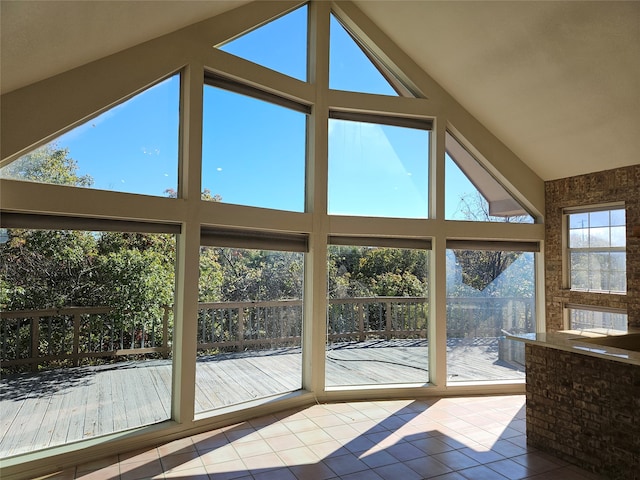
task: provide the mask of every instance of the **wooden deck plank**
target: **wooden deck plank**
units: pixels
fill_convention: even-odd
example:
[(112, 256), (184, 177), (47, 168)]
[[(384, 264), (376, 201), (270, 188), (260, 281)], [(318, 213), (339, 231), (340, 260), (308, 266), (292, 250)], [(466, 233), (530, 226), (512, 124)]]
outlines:
[[(0, 457), (4, 457), (158, 422), (169, 418), (171, 410), (172, 364), (169, 360), (127, 362), (100, 367), (79, 367), (0, 380), (2, 421), (0, 425)], [(196, 370), (196, 411), (201, 412), (301, 388), (301, 353), (284, 350), (278, 351), (232, 353), (198, 359)], [(414, 367), (427, 368), (428, 349), (419, 343), (399, 342), (395, 347), (380, 341), (371, 346), (365, 342), (331, 350), (327, 352), (326, 375), (328, 385), (354, 385), (392, 383), (424, 383), (428, 373)], [(452, 381), (523, 378), (523, 372), (496, 364), (496, 357), (491, 349), (480, 346), (467, 345), (449, 350), (447, 367), (451, 375), (461, 372)]]
[(68, 415), (69, 417), (66, 432), (66, 442), (76, 441), (83, 438), (84, 428), (84, 424), (86, 413), (87, 403), (94, 400), (88, 398), (88, 386), (91, 380), (89, 378), (86, 383), (82, 385), (82, 388), (71, 388), (68, 400)]
[[(238, 385), (236, 385), (236, 380), (225, 366), (224, 361), (217, 362), (211, 361), (199, 361), (196, 367), (196, 400), (200, 405), (199, 413), (239, 402), (242, 398), (238, 393)], [(225, 384), (230, 388), (222, 388)]]
[(120, 376), (116, 375), (117, 369), (110, 372), (109, 376), (111, 384), (111, 392), (113, 400), (112, 406), (113, 410), (113, 432), (119, 432), (128, 428), (130, 424), (141, 421), (135, 409), (131, 412), (129, 412), (129, 406), (124, 402), (125, 392), (127, 385), (123, 383), (124, 379)]
[(1, 451), (4, 439), (10, 430), (20, 411), (23, 406), (23, 402), (13, 398), (11, 394), (13, 391), (5, 385), (3, 385), (0, 395), (0, 405), (2, 406), (0, 418), (0, 451)]
[[(103, 408), (102, 401), (100, 394), (100, 387), (101, 381), (91, 381), (86, 388), (86, 397), (87, 401), (85, 409), (84, 420), (82, 423), (82, 434), (81, 438), (90, 438), (101, 435), (103, 432), (100, 431), (98, 418), (100, 410)], [(95, 401), (89, 401), (89, 399), (93, 399)]]
[(20, 410), (5, 440), (11, 454), (16, 454), (20, 445), (33, 445), (43, 441), (39, 438), (40, 427), (43, 422), (47, 407), (50, 400), (51, 392), (46, 390), (38, 390), (34, 389), (24, 400), (24, 405)]
[(114, 413), (113, 415), (114, 402), (112, 386), (112, 381), (105, 382), (101, 381), (97, 383), (99, 387), (98, 392), (98, 402), (100, 406), (98, 409), (95, 430), (102, 433), (114, 431)]
[(154, 385), (149, 371), (156, 367), (150, 367), (144, 366), (140, 368), (146, 370), (138, 375), (136, 375), (139, 381), (137, 385), (138, 389), (136, 396), (141, 414), (141, 424), (146, 425), (160, 422), (168, 419), (165, 413), (165, 409), (163, 405), (157, 390)]
[(163, 418), (168, 419), (171, 415), (171, 387), (172, 383), (171, 378), (171, 365), (162, 364), (157, 366), (157, 368), (150, 368), (148, 373), (149, 373), (152, 382), (157, 395), (160, 401), (160, 406), (163, 411)]
[[(56, 416), (56, 421), (50, 439), (50, 445), (58, 445), (67, 442), (70, 423), (73, 421), (74, 414), (73, 413), (74, 405), (72, 404), (73, 400), (78, 394), (74, 395), (74, 389), (70, 388), (62, 388), (57, 393), (61, 398), (60, 410)], [(79, 388), (75, 390), (82, 390)]]
[(64, 394), (59, 391), (53, 391), (48, 405), (38, 432), (37, 442), (47, 443), (51, 443), (56, 427), (60, 413), (63, 407)]

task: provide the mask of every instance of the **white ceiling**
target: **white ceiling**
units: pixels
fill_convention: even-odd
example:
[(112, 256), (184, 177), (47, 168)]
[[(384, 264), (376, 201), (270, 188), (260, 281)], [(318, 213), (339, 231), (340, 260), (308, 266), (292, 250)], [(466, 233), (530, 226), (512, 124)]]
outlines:
[[(544, 180), (570, 176), (640, 163), (640, 2), (588, 1), (381, 1), (354, 0), (356, 4), (402, 49)], [(248, 2), (244, 0), (212, 1), (105, 1), (99, 0), (65, 1), (52, 0), (42, 1), (0, 0), (1, 88), (5, 93), (220, 13)]]

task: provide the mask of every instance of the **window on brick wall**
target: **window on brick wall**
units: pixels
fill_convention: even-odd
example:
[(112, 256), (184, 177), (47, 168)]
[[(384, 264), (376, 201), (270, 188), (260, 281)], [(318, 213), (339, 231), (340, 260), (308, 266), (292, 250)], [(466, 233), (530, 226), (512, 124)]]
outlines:
[(571, 330), (592, 331), (600, 333), (609, 334), (613, 332), (627, 332), (628, 328), (628, 319), (626, 311), (615, 309), (601, 308), (578, 305), (568, 305), (566, 309), (568, 318), (569, 327)]
[(607, 293), (626, 293), (626, 238), (625, 211), (623, 206), (615, 207), (574, 210), (566, 212), (568, 237), (567, 242), (568, 285), (572, 290)]

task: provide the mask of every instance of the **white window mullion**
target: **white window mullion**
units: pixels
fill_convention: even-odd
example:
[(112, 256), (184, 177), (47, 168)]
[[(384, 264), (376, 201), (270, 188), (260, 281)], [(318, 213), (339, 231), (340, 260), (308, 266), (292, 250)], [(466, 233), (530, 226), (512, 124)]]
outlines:
[(312, 233), (309, 240), (310, 248), (306, 257), (304, 291), (303, 358), (303, 388), (312, 392), (317, 396), (323, 394), (325, 383), (325, 351), (327, 296), (327, 236), (328, 232), (327, 199), (328, 121), (329, 111), (327, 102), (329, 57), (329, 34), (330, 6), (329, 2), (311, 2), (309, 6), (309, 66), (308, 79), (315, 87), (315, 106), (308, 122), (306, 197), (306, 211), (313, 214)]
[(181, 96), (181, 156), (178, 195), (187, 203), (187, 218), (184, 219), (182, 233), (178, 238), (176, 257), (176, 281), (174, 335), (173, 342), (174, 349), (173, 358), (172, 418), (179, 423), (189, 423), (194, 419), (196, 353), (196, 335), (198, 312), (198, 281), (200, 241), (200, 228), (198, 215), (200, 199), (201, 175), (203, 81), (204, 69), (201, 64), (193, 63), (184, 71)]

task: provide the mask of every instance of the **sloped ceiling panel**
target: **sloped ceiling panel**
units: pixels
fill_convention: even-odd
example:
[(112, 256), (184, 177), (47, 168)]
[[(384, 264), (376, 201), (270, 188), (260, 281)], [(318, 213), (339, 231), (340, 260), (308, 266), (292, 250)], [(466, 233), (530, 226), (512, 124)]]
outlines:
[[(591, 2), (487, 2), (377, 1), (355, 0), (355, 4), (417, 63), (544, 180), (575, 175), (638, 163), (640, 159), (640, 57), (640, 2), (595, 1)], [(5, 93), (250, 2), (245, 0), (209, 1), (173, 0), (150, 2), (88, 0), (81, 1), (0, 1), (1, 41), (0, 88)]]
[(356, 4), (401, 48), (482, 123), (505, 143), (544, 180), (548, 180), (639, 163), (640, 159), (640, 36), (640, 2), (581, 2), (565, 1), (543, 2), (419, 2), (409, 1), (375, 2), (356, 0)]

